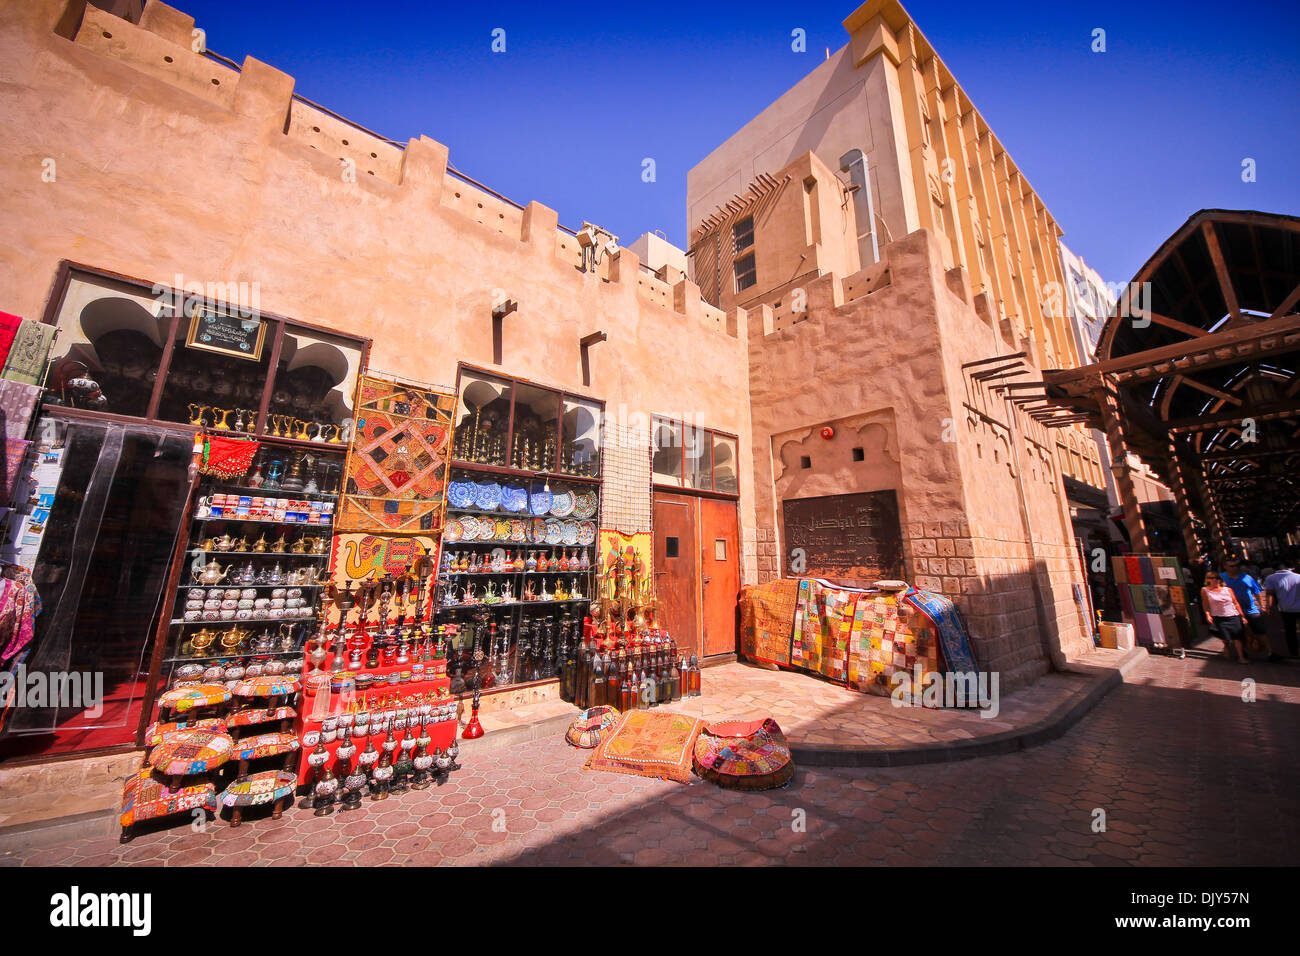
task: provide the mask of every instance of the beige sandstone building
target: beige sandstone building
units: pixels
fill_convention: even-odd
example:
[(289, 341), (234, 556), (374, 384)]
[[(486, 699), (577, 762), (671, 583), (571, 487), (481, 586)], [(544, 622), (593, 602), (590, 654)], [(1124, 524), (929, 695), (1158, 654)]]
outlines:
[[(796, 555), (805, 573), (859, 579), (888, 570), (955, 599), (969, 619), (981, 664), (1014, 690), (1092, 643), (1064, 488), (1061, 429), (1047, 426), (997, 385), (1080, 362), (1074, 337), (1045, 289), (1062, 281), (1056, 221), (900, 5), (873, 0), (845, 20), (849, 43), (696, 166), (689, 177), (690, 264), (653, 236), (641, 243), (653, 270), (628, 248), (589, 246), (538, 202), (520, 206), (457, 172), (434, 138), (391, 142), (295, 95), (293, 78), (249, 56), (240, 65), (193, 49), (193, 19), (156, 0), (123, 19), (79, 0), (7, 1), (0, 29), (0, 181), (5, 185), (6, 239), (0, 247), (0, 309), (58, 324), (60, 342), (94, 346), (97, 335), (133, 324), (158, 338), (157, 283), (256, 284), (262, 311), (323, 338), (348, 335), (362, 344), (367, 367), (422, 382), (451, 384), (484, 372), (604, 403), (602, 522), (626, 531), (654, 531), (661, 600), (677, 632), (705, 656), (734, 652), (736, 589), (794, 571), (788, 522), (801, 523), (820, 542)], [(107, 413), (185, 432), (155, 408)], [(848, 515), (870, 515), (856, 536), (816, 536)], [(663, 362), (666, 349), (690, 361)]]

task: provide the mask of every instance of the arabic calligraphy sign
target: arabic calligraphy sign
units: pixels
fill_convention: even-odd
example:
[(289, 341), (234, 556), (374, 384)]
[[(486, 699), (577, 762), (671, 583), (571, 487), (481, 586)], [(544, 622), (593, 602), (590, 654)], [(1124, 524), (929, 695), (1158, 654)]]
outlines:
[[(785, 575), (823, 578), (839, 583), (870, 583), (877, 580), (903, 578), (901, 533), (897, 497), (893, 490), (783, 500)], [(800, 549), (804, 566), (801, 571), (791, 566), (796, 549)]]

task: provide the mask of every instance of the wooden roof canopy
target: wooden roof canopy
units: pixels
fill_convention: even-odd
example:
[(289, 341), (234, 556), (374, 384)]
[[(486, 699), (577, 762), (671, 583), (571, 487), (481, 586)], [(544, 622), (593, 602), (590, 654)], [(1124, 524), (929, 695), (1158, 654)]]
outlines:
[(1095, 365), (1044, 373), (1048, 396), (1054, 405), (1099, 415), (1104, 390), (1114, 388), (1128, 446), (1169, 482), (1174, 448), (1186, 465), (1201, 467), (1206, 487), (1234, 536), (1277, 535), (1296, 529), (1300, 509), (1300, 218), (1252, 211), (1203, 210), (1193, 215), (1163, 244), (1132, 280), (1133, 304), (1125, 292), (1101, 333)]

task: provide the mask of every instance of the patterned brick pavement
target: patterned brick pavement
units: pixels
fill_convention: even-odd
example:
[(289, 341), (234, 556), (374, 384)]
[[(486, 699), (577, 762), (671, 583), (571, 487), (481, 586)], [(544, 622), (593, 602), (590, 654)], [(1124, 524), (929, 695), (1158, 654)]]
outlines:
[[(1300, 856), (1300, 771), (1296, 763), (1300, 725), (1300, 669), (1293, 665), (1237, 665), (1197, 656), (1184, 661), (1153, 657), (1060, 740), (1012, 755), (894, 769), (801, 769), (788, 789), (743, 795), (698, 782), (691, 786), (582, 770), (585, 755), (555, 738), (479, 753), (446, 787), (392, 798), (354, 814), (318, 818), (292, 810), (280, 821), (256, 820), (236, 830), (218, 822), (199, 834), (185, 828), (143, 834), (127, 847), (103, 837), (0, 856), (0, 864), (172, 865), (433, 864), (769, 864), (1293, 864)], [(1241, 680), (1256, 679), (1258, 701), (1241, 702)], [(1106, 811), (1106, 832), (1092, 832), (1095, 808)], [(798, 816), (806, 822), (802, 833), (791, 825)]]

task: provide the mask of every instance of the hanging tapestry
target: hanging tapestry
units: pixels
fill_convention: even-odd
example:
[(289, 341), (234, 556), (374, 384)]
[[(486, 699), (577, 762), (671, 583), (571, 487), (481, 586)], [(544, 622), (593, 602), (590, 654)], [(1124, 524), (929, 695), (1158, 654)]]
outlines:
[[(425, 557), (421, 570), (425, 576), (423, 599), (419, 600), (420, 610), (419, 621), (429, 620), (433, 610), (433, 593), (437, 578), (440, 548), (439, 538), (431, 535), (377, 535), (358, 533), (344, 533), (333, 536), (330, 566), (330, 579), (340, 595), (351, 583), (354, 600), (357, 595), (356, 585), (363, 580), (376, 580), (386, 577), (398, 578), (389, 612), (390, 619), (410, 620), (414, 623), (420, 578), (411, 572), (417, 559)], [(338, 607), (331, 601), (329, 625), (338, 623)], [(355, 623), (360, 610), (349, 615), (349, 623)]]
[(23, 440), (27, 438), (28, 427), (43, 391), (39, 386), (16, 381), (0, 380), (0, 412), (4, 417), (5, 438), (13, 440)]
[(626, 533), (611, 529), (599, 529), (598, 534), (598, 550), (600, 598), (613, 604), (618, 596), (626, 596), (630, 603), (651, 604), (654, 596), (652, 567), (653, 539), (649, 532)]
[(741, 620), (741, 651), (747, 658), (789, 667), (794, 614), (799, 595), (799, 580), (790, 578), (782, 578), (760, 585), (743, 587), (740, 598)]
[(364, 375), (359, 380), (355, 417), (356, 425), (347, 461), (347, 473), (335, 526), (335, 531), (438, 533), (442, 530), (452, 431), (452, 416), (456, 401), (455, 393), (421, 389)]
[(32, 385), (39, 385), (43, 377), (50, 347), (55, 333), (55, 326), (28, 320), (23, 320), (12, 344), (0, 378)]

